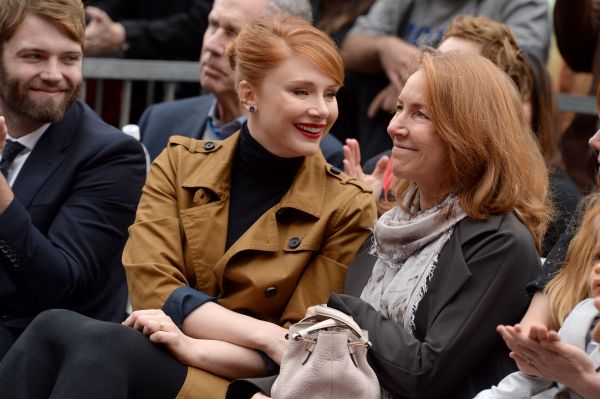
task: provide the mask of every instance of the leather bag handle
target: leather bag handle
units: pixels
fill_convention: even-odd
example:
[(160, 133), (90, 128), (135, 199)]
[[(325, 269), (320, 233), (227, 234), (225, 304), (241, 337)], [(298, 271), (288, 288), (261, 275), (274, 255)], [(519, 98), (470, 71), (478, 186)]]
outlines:
[(352, 317), (338, 310), (319, 305), (315, 307), (316, 314), (305, 318), (300, 321), (300, 323), (322, 318), (326, 319), (298, 331), (290, 336), (294, 339), (306, 338), (311, 332), (334, 327), (339, 327), (341, 326), (350, 328), (362, 344), (371, 345), (367, 338), (357, 323), (352, 318)]

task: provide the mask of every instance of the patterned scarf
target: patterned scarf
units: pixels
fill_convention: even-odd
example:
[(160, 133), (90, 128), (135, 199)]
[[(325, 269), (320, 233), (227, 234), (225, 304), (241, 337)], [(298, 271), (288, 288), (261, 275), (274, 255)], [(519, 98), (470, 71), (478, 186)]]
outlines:
[[(418, 212), (418, 193), (415, 188), (405, 196), (405, 207), (396, 206), (381, 216), (374, 226), (374, 243), (371, 253), (378, 257), (369, 280), (361, 294), (361, 298), (371, 305), (385, 317), (403, 324), (404, 328), (409, 334), (414, 335), (414, 319), (416, 310), (421, 300), (427, 291), (427, 286), (436, 268), (439, 253), (452, 234), (454, 227), (466, 214), (459, 204), (456, 195), (451, 194), (432, 208)], [(407, 213), (404, 209), (411, 209)]]

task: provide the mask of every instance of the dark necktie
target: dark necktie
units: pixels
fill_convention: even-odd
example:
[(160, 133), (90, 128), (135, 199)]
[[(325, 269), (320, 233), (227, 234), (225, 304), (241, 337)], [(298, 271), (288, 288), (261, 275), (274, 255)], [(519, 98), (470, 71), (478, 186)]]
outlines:
[(10, 166), (18, 154), (22, 152), (26, 147), (18, 142), (10, 140), (6, 140), (4, 148), (2, 152), (2, 158), (0, 161), (0, 172), (6, 177), (7, 177)]

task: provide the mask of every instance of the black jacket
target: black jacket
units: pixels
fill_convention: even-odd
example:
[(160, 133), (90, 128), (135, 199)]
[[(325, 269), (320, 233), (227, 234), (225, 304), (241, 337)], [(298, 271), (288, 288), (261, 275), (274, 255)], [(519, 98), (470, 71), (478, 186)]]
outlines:
[(207, 27), (208, 15), (212, 7), (213, 0), (173, 0), (169, 1), (161, 0), (89, 0), (84, 3), (103, 9), (115, 21), (122, 23), (126, 32), (126, 41), (130, 45), (124, 55), (128, 58), (139, 59), (156, 59), (197, 61), (199, 58), (203, 34)]
[(144, 155), (140, 144), (113, 127), (106, 124), (85, 104), (77, 100), (67, 111), (61, 121), (52, 124), (40, 139), (23, 166), (12, 187), (15, 199), (0, 217), (0, 325), (16, 331), (23, 330), (37, 314), (46, 309), (62, 307), (74, 310), (95, 318), (112, 321), (122, 321), (127, 297), (125, 274), (120, 261), (120, 254), (127, 238), (127, 228), (132, 224), (146, 174)]

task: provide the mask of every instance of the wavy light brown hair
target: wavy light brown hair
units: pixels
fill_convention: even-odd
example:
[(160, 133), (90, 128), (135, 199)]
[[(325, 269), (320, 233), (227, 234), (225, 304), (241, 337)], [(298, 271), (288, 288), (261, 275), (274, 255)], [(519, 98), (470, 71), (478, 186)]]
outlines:
[[(533, 236), (539, 251), (542, 239), (548, 223), (549, 206), (548, 191), (548, 172), (537, 143), (525, 120), (519, 95), (510, 79), (495, 65), (487, 59), (480, 56), (455, 52), (441, 53), (424, 51), (421, 56), (420, 69), (426, 79), (426, 105), (435, 128), (448, 149), (448, 164), (446, 170), (440, 172), (445, 179), (445, 184), (458, 194), (460, 205), (471, 218), (484, 221), (491, 215), (515, 212)], [(403, 198), (412, 182), (401, 181), (398, 187), (397, 198)]]
[(575, 306), (590, 295), (589, 286), (589, 277), (592, 269), (598, 261), (598, 250), (600, 242), (600, 192), (585, 197), (585, 211), (579, 229), (570, 242), (563, 266), (547, 285), (544, 291), (547, 296), (550, 309), (551, 327), (558, 329)]
[(529, 101), (532, 85), (532, 78), (525, 59), (526, 55), (520, 47), (516, 38), (509, 26), (484, 16), (474, 16), (460, 15), (453, 19), (444, 34), (442, 41), (450, 37), (459, 37), (482, 45), (482, 55), (500, 67), (516, 84), (523, 102)]
[(52, 22), (61, 27), (70, 38), (83, 46), (85, 42), (85, 20), (83, 4), (81, 0), (0, 0), (0, 50), (4, 43), (10, 39), (23, 21), (28, 13), (34, 14), (47, 19)]
[(292, 55), (298, 55), (306, 58), (316, 65), (339, 85), (343, 85), (344, 77), (344, 67), (337, 46), (328, 35), (314, 27), (304, 20), (289, 16), (275, 14), (260, 18), (245, 27), (228, 47), (227, 52), (231, 66), (236, 72), (236, 83), (245, 80), (255, 86), (259, 86), (266, 75)]

